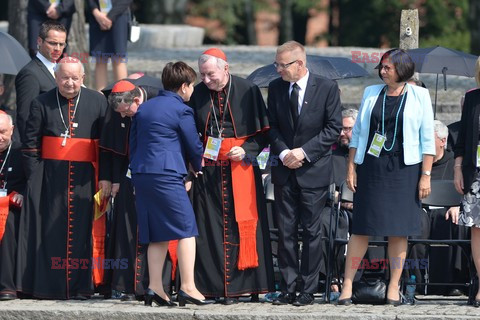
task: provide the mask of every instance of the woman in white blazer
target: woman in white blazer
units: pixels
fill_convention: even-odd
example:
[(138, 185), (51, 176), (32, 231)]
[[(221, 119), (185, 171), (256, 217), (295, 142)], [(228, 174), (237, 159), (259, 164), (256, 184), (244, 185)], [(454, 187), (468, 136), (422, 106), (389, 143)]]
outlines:
[(409, 55), (402, 49), (393, 49), (383, 54), (378, 68), (380, 78), (384, 81), (385, 85), (376, 85), (366, 88), (352, 135), (350, 146), (346, 183), (354, 193), (354, 204), (352, 234), (348, 244), (344, 281), (339, 305), (347, 305), (352, 303), (352, 282), (361, 261), (368, 247), (369, 236), (381, 236), (388, 237), (388, 249), (390, 268), (390, 278), (385, 304), (397, 305), (401, 304), (399, 285), (407, 248), (407, 236), (420, 235), (420, 220), (421, 200), (430, 194), (430, 173), (435, 153), (433, 113), (429, 94), (427, 89), (407, 84), (414, 72), (414, 63)]

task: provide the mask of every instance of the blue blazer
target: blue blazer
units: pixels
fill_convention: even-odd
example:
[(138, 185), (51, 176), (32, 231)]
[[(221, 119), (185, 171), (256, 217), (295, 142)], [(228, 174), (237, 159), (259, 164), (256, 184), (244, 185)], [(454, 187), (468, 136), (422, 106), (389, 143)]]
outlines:
[(200, 171), (203, 152), (203, 147), (197, 132), (192, 109), (183, 103), (182, 98), (176, 93), (161, 90), (159, 96), (142, 103), (132, 120), (130, 139), (130, 167), (132, 174), (142, 173), (176, 175), (174, 174), (187, 175), (186, 161), (190, 163), (195, 171)]
[[(407, 96), (403, 116), (403, 140), (404, 162), (407, 166), (422, 162), (423, 158), (423, 154), (435, 155), (434, 119), (430, 96), (428, 90), (424, 88), (407, 84)], [(352, 138), (349, 147), (357, 149), (354, 161), (357, 164), (362, 164), (366, 153), (370, 127), (370, 120), (372, 111), (381, 92), (385, 85), (375, 85), (366, 87), (362, 100), (358, 115), (352, 133)]]

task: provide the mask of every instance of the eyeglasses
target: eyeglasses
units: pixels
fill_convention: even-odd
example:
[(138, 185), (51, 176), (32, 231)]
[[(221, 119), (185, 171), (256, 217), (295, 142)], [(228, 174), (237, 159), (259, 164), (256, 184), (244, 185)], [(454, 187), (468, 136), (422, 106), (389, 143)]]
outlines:
[(285, 64), (280, 64), (276, 62), (273, 62), (273, 64), (275, 68), (286, 69), (293, 64), (299, 60), (296, 60), (289, 63)]
[(380, 68), (380, 72), (383, 68), (388, 74), (389, 71), (394, 69), (394, 67), (386, 65), (380, 65), (379, 70)]
[(45, 39), (42, 40), (47, 43), (49, 45), (53, 47), (58, 47), (62, 48), (66, 47), (67, 43), (61, 43), (57, 42), (49, 41)]
[(350, 132), (351, 130), (352, 132), (353, 127), (342, 127), (342, 131), (346, 133)]

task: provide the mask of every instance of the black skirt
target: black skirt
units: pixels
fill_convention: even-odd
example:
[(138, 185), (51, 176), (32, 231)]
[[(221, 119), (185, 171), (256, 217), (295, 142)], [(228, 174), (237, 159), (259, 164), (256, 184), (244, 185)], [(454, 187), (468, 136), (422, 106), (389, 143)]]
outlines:
[(128, 26), (130, 18), (130, 12), (127, 10), (126, 12), (118, 17), (112, 25), (112, 29), (105, 31), (101, 30), (99, 25), (93, 16), (90, 17), (89, 24), (90, 53), (93, 58), (94, 56), (95, 61), (99, 59), (103, 61), (109, 56), (114, 62), (121, 62), (124, 60), (113, 60), (114, 59), (118, 59), (125, 58), (127, 53), (128, 33)]
[(421, 231), (420, 215), (421, 211), (421, 202), (418, 195), (418, 184), (421, 172), (421, 163), (413, 165), (405, 165), (402, 152), (392, 152), (379, 157), (379, 158), (366, 154), (363, 163), (357, 166), (357, 187), (354, 196), (354, 204), (352, 234), (375, 236), (415, 236), (420, 235)]

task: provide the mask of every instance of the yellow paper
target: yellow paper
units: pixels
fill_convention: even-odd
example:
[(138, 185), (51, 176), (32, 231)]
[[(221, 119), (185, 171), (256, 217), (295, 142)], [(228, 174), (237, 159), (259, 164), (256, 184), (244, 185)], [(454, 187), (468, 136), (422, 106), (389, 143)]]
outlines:
[(99, 219), (105, 212), (109, 210), (110, 206), (110, 202), (108, 202), (108, 203), (102, 211), (101, 206), (102, 202), (101, 195), (102, 189), (100, 189), (94, 196), (94, 203), (95, 201), (94, 209), (95, 207), (94, 220), (95, 220)]

